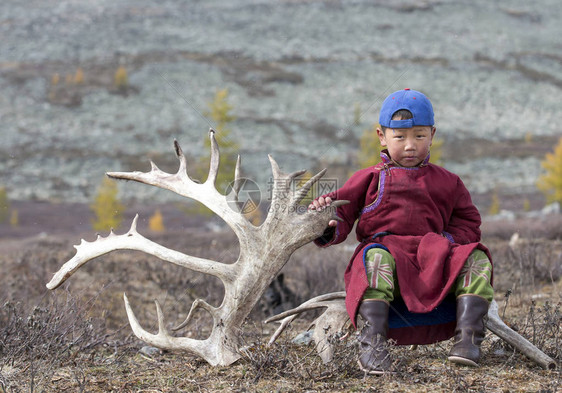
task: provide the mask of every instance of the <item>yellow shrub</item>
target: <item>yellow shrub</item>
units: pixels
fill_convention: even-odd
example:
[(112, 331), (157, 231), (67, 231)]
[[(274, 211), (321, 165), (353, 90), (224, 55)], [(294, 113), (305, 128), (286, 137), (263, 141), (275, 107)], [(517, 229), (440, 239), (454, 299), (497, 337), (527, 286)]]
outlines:
[(17, 209), (13, 209), (10, 216), (10, 225), (13, 227), (17, 227), (19, 224), (19, 214)]
[(121, 65), (122, 66), (119, 66), (114, 75), (114, 86), (120, 89), (125, 89), (128, 85), (128, 73), (125, 67)]
[(523, 202), (523, 211), (527, 212), (531, 210), (531, 207), (530, 202), (528, 198), (525, 198)]
[(8, 219), (10, 207), (10, 203), (8, 197), (7, 192), (5, 187), (0, 187), (0, 223), (4, 222)]
[(121, 223), (124, 206), (119, 201), (117, 196), (118, 190), (116, 182), (108, 178), (104, 178), (93, 203), (90, 207), (96, 216), (92, 221), (92, 226), (95, 231), (105, 231), (118, 228)]
[(84, 83), (84, 73), (80, 66), (78, 67), (76, 71), (74, 76), (73, 81), (76, 84), (80, 84)]
[(156, 209), (155, 213), (149, 218), (149, 228), (151, 231), (158, 232), (163, 232), (165, 229), (163, 221), (163, 217), (160, 211), (160, 209)]
[(380, 141), (376, 131), (376, 129), (380, 127), (378, 124), (374, 124), (373, 127), (364, 131), (360, 138), (359, 144), (358, 163), (359, 168), (364, 168), (372, 166), (377, 164), (380, 160), (380, 153), (383, 148), (380, 143)]
[(541, 165), (547, 171), (538, 178), (537, 185), (538, 189), (542, 191), (547, 200), (547, 203), (558, 202), (562, 203), (562, 136), (559, 140), (558, 144), (555, 148), (553, 153), (547, 153)]
[(492, 198), (492, 202), (489, 208), (488, 213), (491, 215), (497, 215), (500, 211), (500, 201), (497, 188), (493, 191)]
[(359, 103), (355, 103), (354, 105), (353, 114), (353, 124), (355, 125), (359, 125), (361, 122), (361, 117), (362, 113), (361, 111), (361, 107)]
[[(216, 187), (219, 192), (224, 193), (227, 187), (234, 179), (234, 171), (237, 159), (239, 149), (239, 145), (230, 138), (230, 130), (227, 125), (235, 120), (235, 116), (230, 113), (233, 107), (228, 103), (228, 89), (223, 89), (216, 92), (214, 99), (208, 103), (208, 109), (204, 114), (210, 118), (214, 124), (215, 134), (215, 138), (220, 148), (220, 166), (216, 181)], [(201, 181), (205, 180), (207, 176), (209, 168), (209, 156), (204, 156), (197, 165), (196, 173)], [(205, 146), (210, 152), (210, 138), (205, 138)]]
[(442, 154), (444, 140), (439, 138), (434, 138), (432, 144), (430, 152), (431, 152), (430, 157), (430, 162), (437, 165), (443, 165)]

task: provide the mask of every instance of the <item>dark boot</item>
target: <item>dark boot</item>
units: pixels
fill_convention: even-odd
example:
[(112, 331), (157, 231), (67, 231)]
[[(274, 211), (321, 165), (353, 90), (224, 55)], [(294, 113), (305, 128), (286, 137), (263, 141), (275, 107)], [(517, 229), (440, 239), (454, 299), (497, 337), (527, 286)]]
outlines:
[(487, 300), (477, 295), (462, 295), (457, 298), (457, 306), (456, 313), (457, 317), (454, 341), (454, 344), (450, 351), (448, 359), (452, 362), (465, 365), (477, 367), (481, 352), (480, 345), (485, 335), (484, 317), (487, 313), (489, 304)]
[(370, 374), (381, 374), (391, 370), (392, 362), (387, 347), (388, 318), (389, 306), (387, 302), (380, 300), (367, 300), (362, 302), (359, 309), (359, 314), (365, 323), (358, 340), (360, 348), (359, 359), (359, 365), (362, 370)]

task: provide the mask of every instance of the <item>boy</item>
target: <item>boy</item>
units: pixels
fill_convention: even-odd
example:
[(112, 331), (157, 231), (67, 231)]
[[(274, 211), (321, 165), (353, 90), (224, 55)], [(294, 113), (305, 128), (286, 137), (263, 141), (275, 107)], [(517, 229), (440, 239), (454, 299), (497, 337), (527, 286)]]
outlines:
[(349, 204), (338, 207), (337, 214), (343, 221), (331, 220), (325, 234), (314, 242), (323, 248), (344, 241), (358, 219), (356, 233), (359, 244), (345, 272), (346, 306), (352, 322), (356, 325), (356, 313), (360, 314), (365, 324), (359, 336), (360, 351), (359, 364), (362, 370), (371, 374), (379, 374), (391, 370), (392, 361), (387, 350), (389, 304), (399, 295), (409, 311), (418, 315), (435, 311), (449, 293), (456, 297), (456, 323), (418, 327), (401, 336), (390, 336), (399, 344), (426, 344), (454, 337), (454, 344), (449, 354), (449, 361), (477, 367), (480, 356), (480, 344), (484, 337), (484, 316), (493, 297), (491, 259), (488, 251), (480, 242), (480, 216), (460, 178), (448, 171), (429, 162), (429, 152), (435, 132), (433, 108), (428, 98), (418, 91), (407, 89), (390, 94), (382, 104), (377, 134), (383, 147), (380, 164), (358, 171), (338, 190), (318, 198), (310, 204), (309, 209), (322, 209), (335, 199), (350, 200)]

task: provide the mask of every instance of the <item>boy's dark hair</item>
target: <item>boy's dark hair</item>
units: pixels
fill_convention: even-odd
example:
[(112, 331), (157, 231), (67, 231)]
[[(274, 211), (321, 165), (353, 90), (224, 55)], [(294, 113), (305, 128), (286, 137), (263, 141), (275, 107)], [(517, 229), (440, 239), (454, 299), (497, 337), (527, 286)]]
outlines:
[[(396, 111), (392, 116), (392, 120), (405, 120), (412, 119), (413, 115), (409, 110), (405, 109), (403, 109)], [(381, 126), (381, 128), (384, 134), (386, 131), (387, 127)]]

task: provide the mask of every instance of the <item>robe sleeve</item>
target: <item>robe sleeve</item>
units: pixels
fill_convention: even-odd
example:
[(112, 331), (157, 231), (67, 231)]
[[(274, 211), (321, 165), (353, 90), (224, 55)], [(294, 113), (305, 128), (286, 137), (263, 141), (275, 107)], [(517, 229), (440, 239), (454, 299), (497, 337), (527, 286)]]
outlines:
[(333, 200), (349, 200), (349, 204), (338, 207), (336, 215), (344, 221), (338, 221), (336, 227), (328, 227), (322, 236), (318, 238), (314, 241), (317, 246), (322, 247), (327, 247), (331, 245), (340, 243), (344, 241), (353, 228), (355, 222), (358, 218), (362, 209), (365, 205), (366, 197), (376, 191), (371, 189), (378, 184), (378, 171), (373, 166), (356, 172), (340, 189), (324, 195), (322, 197), (329, 197)]
[(472, 202), (470, 195), (468, 191), (460, 178), (457, 182), (456, 194), (454, 200), (454, 205), (451, 217), (447, 226), (444, 231), (444, 236), (454, 243), (465, 244), (479, 242), (481, 238), (481, 232), (480, 228), (481, 222), (481, 218), (479, 212)]

